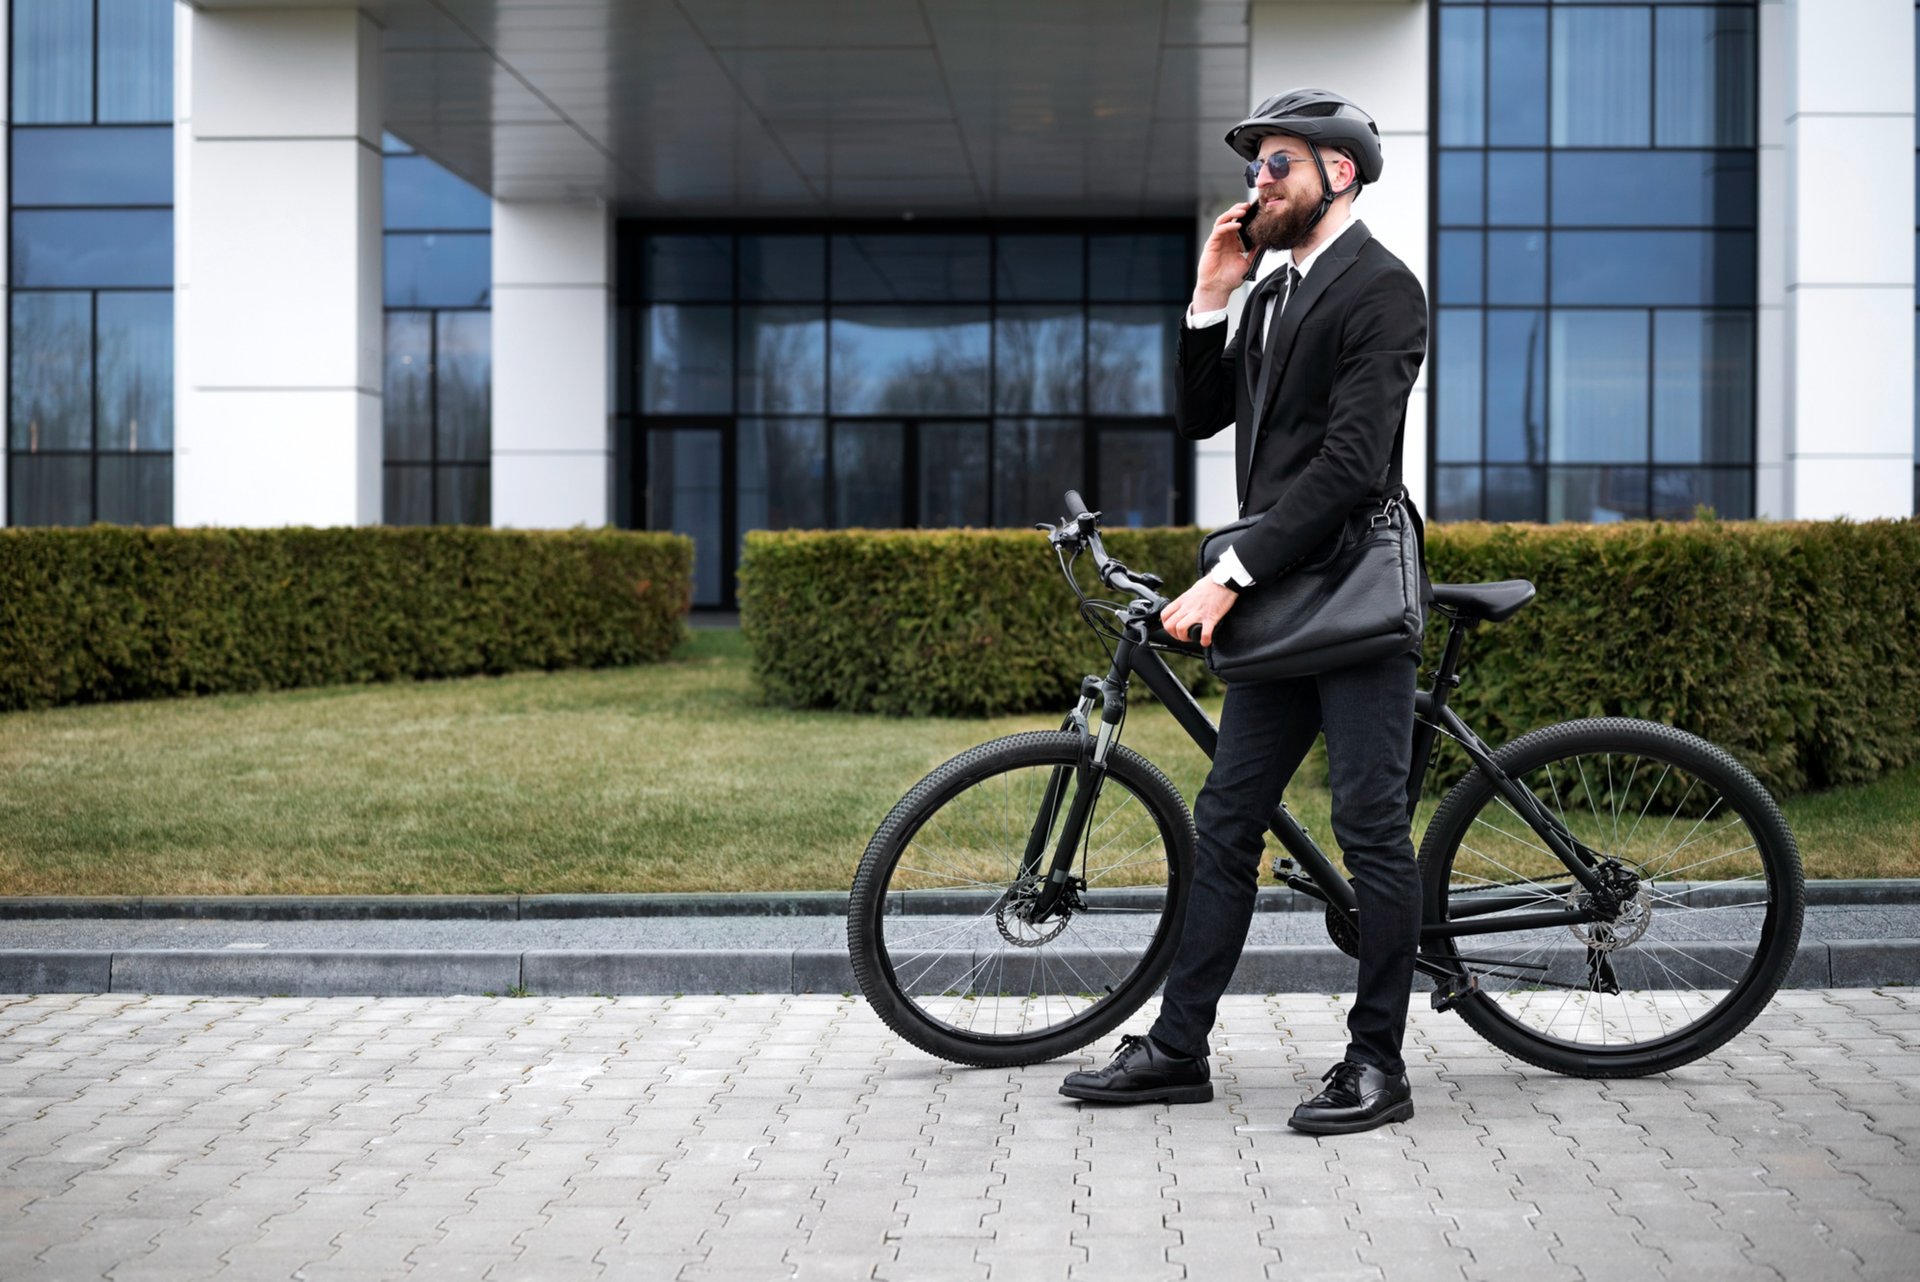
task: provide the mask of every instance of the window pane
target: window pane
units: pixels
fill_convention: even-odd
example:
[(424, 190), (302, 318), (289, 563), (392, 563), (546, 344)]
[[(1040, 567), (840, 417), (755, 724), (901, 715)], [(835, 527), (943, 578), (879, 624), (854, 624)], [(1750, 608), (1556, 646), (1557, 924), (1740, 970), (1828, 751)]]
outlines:
[(1484, 479), (1484, 519), (1499, 522), (1521, 521), (1538, 522), (1544, 520), (1544, 467), (1487, 467)]
[(994, 423), (994, 525), (1006, 527), (1027, 527), (1041, 520), (1058, 519), (1065, 490), (1085, 488), (1083, 465), (1083, 430), (1080, 421), (1002, 420)]
[(1750, 151), (1641, 151), (1557, 152), (1553, 159), (1553, 215), (1556, 223), (1593, 226), (1657, 225), (1661, 226), (1754, 227), (1756, 219), (1757, 185), (1755, 158)]
[(385, 237), (385, 305), (389, 307), (483, 307), (489, 304), (491, 279), (490, 234), (459, 232), (455, 233), (388, 233)]
[[(384, 458), (389, 461), (429, 461), (432, 456), (432, 372), (431, 358), (432, 314), (424, 312), (388, 312), (385, 317), (385, 366), (383, 392), (383, 414)], [(395, 507), (388, 505), (388, 523), (415, 523), (394, 517)], [(395, 484), (389, 472), (389, 485)]]
[(1497, 311), (1488, 313), (1487, 406), (1486, 456), (1494, 462), (1545, 462), (1546, 330), (1544, 313), (1533, 311)]
[[(483, 462), (490, 459), (491, 315), (485, 312), (444, 312), (437, 315), (438, 340), (435, 366), (436, 398), (437, 460)], [(448, 519), (443, 511), (439, 519), (445, 524)]]
[(103, 454), (97, 460), (98, 520), (121, 525), (157, 526), (170, 524), (172, 517), (172, 481), (173, 461), (170, 455), (149, 455)]
[(1095, 307), (1089, 309), (1088, 359), (1089, 409), (1097, 413), (1159, 415), (1172, 414), (1174, 349), (1180, 313), (1165, 307)]
[(740, 529), (825, 528), (826, 429), (823, 419), (749, 419), (740, 420), (738, 430), (738, 508)]
[(1482, 300), (1483, 240), (1481, 232), (1456, 232), (1440, 232), (1439, 239), (1440, 263), (1439, 268), (1438, 301), (1443, 304), (1475, 304)]
[(1079, 413), (1083, 406), (1083, 367), (1084, 317), (1079, 306), (1001, 306), (995, 320), (995, 408), (1004, 413)]
[(1745, 6), (1721, 8), (1670, 8), (1656, 12), (1657, 64), (1655, 143), (1662, 146), (1750, 147), (1754, 142), (1754, 74), (1756, 58), (1754, 11)]
[(383, 470), (383, 522), (389, 525), (400, 526), (428, 525), (432, 523), (432, 494), (433, 468), (428, 464), (388, 465)]
[(12, 46), (13, 118), (14, 123), (84, 123), (92, 121), (93, 73), (93, 7), (89, 0), (13, 0)]
[(834, 521), (835, 528), (899, 528), (902, 524), (903, 426), (896, 422), (841, 422), (834, 425), (832, 446)]
[(832, 321), (832, 407), (842, 413), (982, 412), (987, 408), (990, 334), (985, 306), (973, 307), (857, 307), (836, 309)]
[(173, 215), (171, 210), (27, 210), (13, 213), (13, 283), (17, 286), (71, 287), (76, 286), (171, 286), (173, 270)]
[(668, 304), (648, 307), (642, 332), (643, 410), (652, 413), (727, 413), (732, 411), (733, 309), (729, 306), (684, 306)]
[(99, 96), (98, 119), (102, 122), (159, 122), (171, 120), (173, 104), (173, 0), (99, 0)]
[(644, 297), (655, 301), (723, 301), (731, 298), (733, 289), (732, 238), (724, 235), (657, 235), (647, 237), (643, 251)]
[(1104, 525), (1137, 528), (1171, 525), (1174, 505), (1174, 434), (1166, 430), (1106, 430), (1098, 434), (1098, 497), (1092, 501), (1102, 510)]
[(1546, 288), (1545, 231), (1492, 231), (1487, 237), (1487, 302), (1494, 304), (1540, 304), (1545, 302)]
[(874, 234), (832, 237), (832, 289), (835, 300), (861, 302), (986, 301), (989, 291), (989, 249), (986, 235)]
[(1559, 304), (1624, 304), (1682, 306), (1751, 306), (1755, 297), (1755, 238), (1752, 232), (1634, 231), (1572, 231), (1552, 233), (1552, 301)]
[(1486, 219), (1483, 195), (1485, 154), (1480, 152), (1466, 151), (1451, 151), (1440, 154), (1439, 220), (1442, 225), (1478, 225)]
[(1186, 237), (1176, 234), (1137, 234), (1133, 235), (1093, 235), (1089, 237), (1089, 298), (1098, 301), (1178, 301), (1192, 294), (1194, 265), (1189, 262)]
[(1579, 522), (1606, 523), (1646, 518), (1648, 473), (1645, 467), (1555, 467), (1550, 470), (1548, 493), (1548, 520), (1552, 522)]
[(486, 465), (463, 464), (452, 466), (439, 466), (434, 469), (436, 507), (435, 518), (439, 525), (490, 526), (490, 467)]
[(1551, 332), (1551, 458), (1556, 462), (1644, 462), (1647, 456), (1648, 362), (1648, 315), (1643, 312), (1561, 312), (1553, 313)]
[(1482, 387), (1482, 313), (1476, 310), (1443, 309), (1439, 312), (1436, 336), (1436, 405), (1437, 459), (1442, 462), (1476, 461), (1480, 458)]
[(384, 225), (387, 230), (450, 230), (454, 229), (489, 230), (491, 225), (491, 198), (427, 157), (419, 155), (404, 155), (385, 158), (383, 191)]
[(1437, 486), (1431, 519), (1442, 522), (1481, 519), (1480, 490), (1480, 471), (1477, 466), (1457, 467), (1443, 467), (1436, 469)]
[(718, 606), (722, 601), (721, 546), (722, 511), (721, 433), (715, 430), (680, 430), (658, 429), (648, 432), (646, 528), (690, 536), (696, 544), (691, 603), (700, 606)]
[(740, 307), (739, 311), (739, 405), (743, 412), (778, 413), (821, 413), (825, 408), (826, 320), (822, 306)]
[(1440, 90), (1439, 97), (1440, 117), (1439, 140), (1441, 146), (1482, 146), (1485, 141), (1485, 13), (1477, 9), (1443, 9), (1440, 14)]
[(1494, 9), (1488, 15), (1489, 90), (1487, 140), (1492, 146), (1537, 146), (1545, 143), (1547, 124), (1547, 23), (1545, 7)]
[(1558, 146), (1647, 146), (1650, 134), (1651, 34), (1648, 10), (1639, 8), (1556, 8), (1553, 17), (1553, 145)]
[(1546, 222), (1547, 161), (1545, 151), (1497, 152), (1488, 154), (1488, 222), (1497, 225), (1538, 225)]
[(744, 300), (776, 302), (813, 302), (825, 299), (825, 239), (816, 235), (748, 235), (739, 238), (740, 268), (740, 297)]
[(19, 294), (12, 298), (10, 333), (11, 448), (21, 451), (88, 449), (92, 446), (91, 413), (92, 350), (91, 301), (86, 294)]
[(84, 455), (15, 456), (9, 460), (9, 521), (13, 526), (83, 526), (92, 523), (92, 458)]
[[(170, 451), (173, 447), (173, 296), (171, 292), (100, 294), (96, 297), (97, 447), (104, 451)], [(118, 519), (106, 515), (106, 494), (102, 488), (102, 520)]]
[(919, 525), (924, 528), (983, 527), (989, 524), (988, 497), (988, 425), (976, 422), (952, 423), (931, 422), (920, 425)]
[(12, 134), (12, 197), (15, 205), (103, 205), (170, 204), (173, 199), (173, 141), (171, 128), (15, 129)]
[(1001, 235), (997, 241), (997, 296), (1002, 300), (1079, 300), (1084, 294), (1084, 241), (1079, 235)]
[(1752, 514), (1752, 472), (1745, 468), (1732, 469), (1656, 469), (1653, 474), (1654, 518), (1659, 519), (1683, 520), (1694, 518), (1697, 506), (1710, 507), (1719, 518), (1737, 520), (1750, 519)]
[(1751, 312), (1665, 312), (1655, 312), (1654, 460), (1678, 463), (1745, 463), (1751, 460), (1753, 433), (1753, 332)]

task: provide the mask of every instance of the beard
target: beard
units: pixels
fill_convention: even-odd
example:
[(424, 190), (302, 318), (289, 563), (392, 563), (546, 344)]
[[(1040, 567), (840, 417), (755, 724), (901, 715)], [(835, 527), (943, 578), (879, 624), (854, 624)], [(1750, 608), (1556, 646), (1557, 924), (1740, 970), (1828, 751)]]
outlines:
[(1257, 248), (1275, 251), (1292, 250), (1304, 241), (1310, 232), (1318, 202), (1288, 198), (1278, 205), (1262, 208), (1249, 227), (1247, 232)]

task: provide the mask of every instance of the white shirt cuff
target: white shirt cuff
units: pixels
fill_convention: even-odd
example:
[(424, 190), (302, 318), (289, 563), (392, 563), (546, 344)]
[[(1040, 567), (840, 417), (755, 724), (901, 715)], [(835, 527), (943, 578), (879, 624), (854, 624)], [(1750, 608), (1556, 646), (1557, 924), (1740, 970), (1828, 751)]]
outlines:
[(1253, 585), (1253, 578), (1244, 568), (1234, 549), (1229, 547), (1223, 554), (1209, 575), (1209, 579), (1223, 586), (1242, 588)]
[(1223, 308), (1215, 311), (1200, 313), (1193, 312), (1190, 307), (1186, 320), (1187, 326), (1192, 329), (1204, 328), (1225, 322), (1228, 316), (1228, 309)]

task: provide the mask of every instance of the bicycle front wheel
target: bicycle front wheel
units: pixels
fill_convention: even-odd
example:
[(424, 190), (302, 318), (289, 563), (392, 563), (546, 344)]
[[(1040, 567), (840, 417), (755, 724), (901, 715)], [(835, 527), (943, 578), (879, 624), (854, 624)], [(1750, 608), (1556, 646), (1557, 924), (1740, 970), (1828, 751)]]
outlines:
[(1425, 952), (1473, 975), (1478, 988), (1455, 1007), (1470, 1026), (1507, 1053), (1549, 1070), (1590, 1077), (1635, 1076), (1670, 1070), (1711, 1052), (1746, 1027), (1779, 988), (1796, 953), (1803, 915), (1803, 876), (1794, 840), (1771, 795), (1731, 756), (1696, 736), (1656, 723), (1606, 718), (1551, 726), (1523, 735), (1493, 755), (1502, 770), (1532, 794), (1550, 821), (1589, 851), (1631, 873), (1638, 886), (1613, 920), (1525, 927), (1525, 920), (1587, 907), (1587, 893), (1483, 772), (1475, 768), (1447, 795), (1422, 840), (1421, 863), (1427, 898)]
[[(862, 859), (850, 896), (847, 937), (855, 978), (883, 1021), (910, 1043), (945, 1060), (979, 1066), (1027, 1065), (1070, 1053), (1112, 1030), (1143, 1004), (1162, 980), (1178, 943), (1194, 859), (1193, 821), (1181, 796), (1158, 769), (1123, 745), (1110, 749), (1104, 774), (1082, 776), (1083, 738), (1072, 732), (1040, 732), (1013, 736), (977, 747), (941, 766), (911, 790), (881, 824)], [(1072, 880), (1056, 911), (1036, 914), (1033, 909), (1081, 787), (1097, 788), (1075, 846)]]

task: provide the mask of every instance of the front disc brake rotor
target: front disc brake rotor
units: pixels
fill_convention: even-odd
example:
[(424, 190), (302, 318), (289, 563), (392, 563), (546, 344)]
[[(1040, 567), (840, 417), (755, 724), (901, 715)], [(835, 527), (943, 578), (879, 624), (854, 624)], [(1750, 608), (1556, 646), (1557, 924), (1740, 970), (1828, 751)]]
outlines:
[[(1569, 926), (1570, 932), (1588, 949), (1595, 952), (1610, 952), (1634, 943), (1645, 934), (1651, 923), (1652, 909), (1650, 894), (1643, 884), (1624, 904), (1618, 917), (1610, 922), (1579, 923)], [(1577, 889), (1566, 897), (1570, 907), (1584, 907), (1584, 891)]]
[(1078, 903), (1074, 888), (1069, 886), (1054, 910), (1056, 915), (1048, 922), (1035, 923), (1027, 916), (1038, 893), (1038, 886), (1023, 886), (1002, 897), (995, 911), (995, 923), (1001, 937), (1012, 946), (1023, 948), (1035, 948), (1050, 942), (1064, 931)]

